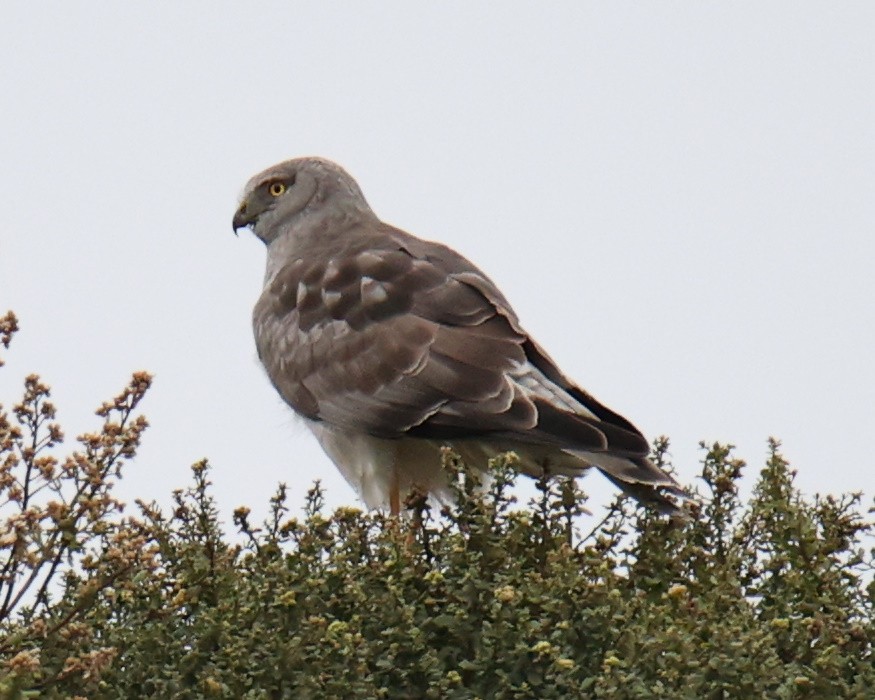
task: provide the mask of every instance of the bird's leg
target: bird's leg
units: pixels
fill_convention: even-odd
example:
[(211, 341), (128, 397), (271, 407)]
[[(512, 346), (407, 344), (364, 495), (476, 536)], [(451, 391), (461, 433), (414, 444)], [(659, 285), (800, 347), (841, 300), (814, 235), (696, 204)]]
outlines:
[[(401, 511), (400, 490), (400, 481), (397, 469), (393, 466), (390, 479), (390, 488), (389, 492), (390, 506), (390, 514), (395, 520), (392, 527), (401, 527), (401, 521), (396, 519), (400, 516)], [(415, 539), (415, 533), (412, 524), (408, 524), (408, 528), (407, 535), (405, 539), (405, 547), (409, 554)]]
[(397, 469), (393, 466), (391, 472), (389, 489), (390, 515), (397, 518), (400, 514), (401, 507), (400, 500), (400, 484)]

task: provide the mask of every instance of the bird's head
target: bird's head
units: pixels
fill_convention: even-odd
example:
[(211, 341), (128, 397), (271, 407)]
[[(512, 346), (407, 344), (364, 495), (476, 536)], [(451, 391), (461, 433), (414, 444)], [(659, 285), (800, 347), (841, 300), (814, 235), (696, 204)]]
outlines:
[(289, 160), (275, 165), (252, 177), (246, 185), (233, 220), (234, 231), (247, 226), (267, 245), (291, 224), (304, 217), (318, 219), (320, 215), (358, 212), (372, 214), (355, 180), (337, 164), (322, 158), (308, 157)]

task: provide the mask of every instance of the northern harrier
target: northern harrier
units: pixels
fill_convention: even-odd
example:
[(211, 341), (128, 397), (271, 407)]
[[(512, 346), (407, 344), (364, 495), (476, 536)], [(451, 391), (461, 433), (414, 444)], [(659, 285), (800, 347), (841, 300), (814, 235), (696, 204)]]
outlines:
[(462, 255), (439, 243), (424, 241), (381, 221), (370, 208), (355, 180), (338, 165), (320, 158), (300, 158), (277, 164), (250, 179), (233, 219), (234, 230), (247, 226), (268, 246), (264, 290), (254, 309), (254, 331), (259, 357), (280, 396), (306, 423), (324, 449), (369, 507), (388, 507), (397, 515), (405, 494), (415, 487), (443, 499), (448, 496), (447, 477), (441, 467), (441, 446), (450, 445), (472, 467), (485, 468), (489, 457), (512, 449), (519, 456), (518, 469), (528, 475), (560, 474), (577, 476), (594, 466), (626, 493), (671, 514), (687, 496), (675, 480), (648, 460), (649, 443), (629, 421), (604, 406), (564, 375), (544, 350), (527, 334), (507, 300), (489, 278)]

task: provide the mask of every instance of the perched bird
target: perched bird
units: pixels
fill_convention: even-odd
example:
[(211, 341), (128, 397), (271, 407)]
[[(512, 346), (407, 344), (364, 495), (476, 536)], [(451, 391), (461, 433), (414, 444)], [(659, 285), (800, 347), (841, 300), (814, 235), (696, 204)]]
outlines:
[(259, 357), (279, 395), (303, 419), (333, 461), (370, 508), (387, 507), (397, 515), (406, 494), (413, 488), (444, 500), (449, 496), (447, 476), (441, 466), (441, 446), (451, 446), (472, 468), (485, 468), (489, 457), (512, 450), (519, 456), (518, 469), (528, 475), (579, 475), (594, 466), (625, 492), (668, 513), (677, 513), (686, 494), (672, 477), (648, 460), (649, 443), (635, 427), (567, 378), (543, 349), (523, 329), (512, 307), (491, 280), (464, 256), (439, 243), (425, 241), (381, 221), (370, 208), (355, 180), (337, 164), (317, 157), (288, 160), (259, 173), (248, 182), (233, 220), (234, 231), (247, 226), (268, 246), (264, 289), (253, 311), (254, 333)]

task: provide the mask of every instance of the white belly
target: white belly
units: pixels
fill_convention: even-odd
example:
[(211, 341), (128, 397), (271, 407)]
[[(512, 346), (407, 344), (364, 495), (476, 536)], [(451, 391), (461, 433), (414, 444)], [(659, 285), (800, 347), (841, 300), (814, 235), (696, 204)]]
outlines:
[(342, 431), (331, 427), (322, 422), (304, 421), (343, 476), (369, 508), (389, 508), (392, 483), (396, 478), (402, 506), (406, 497), (414, 487), (419, 491), (427, 493), (441, 503), (448, 503), (453, 499), (448, 484), (449, 475), (442, 468), (441, 448), (447, 444), (471, 467), (483, 472), (487, 469), (488, 460), (506, 451), (515, 451), (520, 459), (516, 467), (528, 476), (538, 477), (545, 473), (579, 476), (591, 465), (579, 455), (572, 455), (553, 448), (522, 444), (505, 444), (476, 440), (438, 441), (416, 438), (384, 439), (361, 433)]
[(399, 489), (402, 505), (406, 495), (415, 487), (445, 502), (449, 496), (446, 475), (441, 466), (441, 445), (428, 440), (405, 438), (392, 440), (378, 438), (362, 433), (355, 433), (337, 430), (320, 422), (307, 421), (308, 426), (318, 440), (323, 449), (347, 481), (356, 491), (369, 508), (389, 508), (392, 483), (396, 480)]

